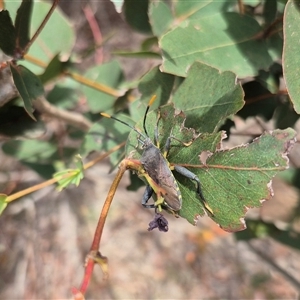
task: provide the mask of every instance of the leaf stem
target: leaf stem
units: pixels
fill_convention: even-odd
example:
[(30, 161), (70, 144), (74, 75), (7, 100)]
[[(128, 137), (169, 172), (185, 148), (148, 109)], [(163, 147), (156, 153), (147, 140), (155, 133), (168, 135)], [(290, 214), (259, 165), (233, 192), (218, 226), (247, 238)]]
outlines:
[(76, 128), (86, 132), (91, 128), (92, 124), (92, 122), (91, 122), (81, 114), (73, 111), (68, 111), (57, 107), (48, 102), (46, 98), (44, 96), (40, 96), (33, 102), (33, 106), (40, 112), (57, 119), (62, 120), (68, 124), (72, 125)]
[[(46, 181), (28, 188), (13, 194), (7, 197), (6, 202), (8, 203), (13, 201), (24, 196), (29, 194), (46, 187), (51, 185), (55, 183), (62, 178), (56, 179), (58, 178), (53, 178)], [(65, 175), (64, 178), (66, 178), (70, 176), (68, 173), (66, 177)]]
[(46, 68), (47, 67), (47, 63), (46, 63), (43, 61), (37, 58), (36, 58), (29, 54), (25, 54), (24, 57), (25, 60), (30, 62), (42, 68)]
[(93, 160), (87, 163), (83, 166), (84, 170), (89, 168), (91, 167), (108, 156), (112, 153), (118, 150), (123, 147), (126, 143), (127, 142), (122, 142), (121, 144), (117, 145), (111, 149), (107, 152), (97, 157)]
[(86, 292), (92, 273), (95, 262), (93, 258), (98, 251), (100, 244), (101, 239), (107, 215), (114, 196), (121, 179), (123, 177), (124, 173), (128, 168), (128, 164), (125, 158), (120, 164), (119, 169), (107, 195), (106, 199), (103, 206), (97, 226), (95, 232), (94, 237), (87, 260), (85, 268), (85, 272), (83, 280), (81, 286), (80, 291), (83, 295)]
[[(84, 85), (112, 96), (116, 97), (120, 97), (124, 95), (126, 91), (124, 90), (118, 90), (98, 82), (96, 82), (76, 73), (65, 70), (63, 74)], [(46, 68), (47, 64), (43, 61), (32, 56), (28, 54), (27, 53), (24, 57), (26, 60), (42, 68)]]
[[(51, 185), (57, 182), (62, 179), (70, 177), (74, 175), (72, 173), (68, 173), (58, 178), (53, 178), (41, 183), (28, 188), (13, 194), (7, 197), (6, 202), (8, 203), (34, 192), (41, 189)], [(122, 143), (114, 147), (107, 152), (97, 157), (93, 160), (87, 163), (83, 166), (84, 170), (85, 170), (91, 167), (108, 156), (112, 153), (116, 151), (125, 145), (125, 142)]]
[(101, 83), (89, 79), (76, 73), (65, 71), (64, 74), (70, 77), (76, 81), (85, 85), (86, 86), (93, 88), (96, 90), (103, 92), (109, 95), (111, 95), (115, 97), (120, 97), (124, 95), (125, 94), (125, 90), (117, 90)]
[[(97, 22), (95, 15), (90, 5), (86, 4), (84, 8), (83, 6), (83, 11), (85, 15), (87, 21), (89, 25), (92, 32), (95, 43), (95, 45), (101, 45), (103, 42), (102, 34)], [(103, 63), (103, 47), (95, 47), (95, 56), (94, 54), (96, 64), (99, 65)]]
[(246, 171), (283, 171), (287, 169), (286, 166), (279, 166), (267, 168), (253, 167), (241, 167), (235, 166), (217, 165), (207, 164), (203, 165), (187, 164), (177, 164), (179, 165), (188, 168), (193, 168), (202, 169), (204, 168), (209, 169), (209, 168), (233, 170)]
[(52, 6), (47, 14), (39, 27), (31, 39), (27, 44), (23, 51), (23, 54), (27, 53), (29, 49), (34, 42), (37, 38), (40, 33), (43, 29), (50, 18), (53, 12), (58, 4), (59, 0), (54, 0)]

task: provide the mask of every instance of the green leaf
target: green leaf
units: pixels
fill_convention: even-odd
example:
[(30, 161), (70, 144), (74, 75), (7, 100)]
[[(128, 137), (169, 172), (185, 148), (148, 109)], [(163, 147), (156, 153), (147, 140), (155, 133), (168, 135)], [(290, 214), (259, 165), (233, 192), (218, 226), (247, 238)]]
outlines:
[(148, 58), (157, 59), (161, 59), (161, 55), (155, 52), (151, 51), (114, 51), (113, 54), (120, 56), (132, 58)]
[(22, 141), (18, 140), (12, 140), (5, 143), (2, 147), (3, 152), (9, 155), (14, 157), (38, 173), (43, 177), (48, 179), (52, 177), (53, 173), (58, 170), (57, 165), (58, 162), (62, 162), (67, 163), (73, 158), (76, 153), (78, 153), (78, 149), (76, 148), (57, 147), (57, 141), (53, 142), (48, 142), (40, 140), (26, 140)]
[(289, 95), (294, 106), (295, 111), (300, 115), (300, 100), (299, 93), (300, 79), (299, 75), (300, 71), (300, 57), (299, 53), (300, 43), (300, 33), (298, 28), (300, 21), (300, 2), (296, 0), (289, 0), (286, 6), (284, 17), (284, 24), (283, 22), (284, 30), (283, 68), (286, 85)]
[(224, 71), (229, 70), (237, 74), (238, 77), (256, 76), (259, 69), (266, 69), (271, 65), (272, 61), (267, 48), (265, 42), (256, 38), (256, 36), (262, 29), (255, 19), (248, 16), (231, 12), (211, 14), (211, 11), (208, 14), (191, 18), (184, 21), (161, 37), (159, 44), (163, 52), (163, 63), (161, 70), (165, 72), (185, 77), (189, 68), (193, 62), (198, 61), (205, 63)]
[(187, 116), (186, 126), (193, 128), (200, 132), (213, 132), (221, 125), (227, 117), (237, 112), (244, 105), (243, 96), (243, 91), (240, 85), (236, 83), (236, 75), (228, 71), (220, 73), (218, 70), (201, 63), (194, 63), (188, 71), (187, 77), (179, 87), (175, 93), (172, 100), (177, 108), (183, 110)]
[(57, 150), (57, 146), (48, 142), (37, 140), (27, 140), (25, 141), (9, 141), (5, 143), (2, 147), (3, 151), (7, 154), (15, 157), (22, 161), (35, 163), (37, 162), (41, 163), (47, 161)]
[(263, 9), (263, 13), (264, 19), (266, 24), (270, 24), (275, 20), (277, 13), (277, 1), (271, 0), (265, 0), (264, 3)]
[(126, 0), (124, 1), (123, 10), (124, 14), (127, 22), (132, 28), (139, 32), (147, 34), (151, 34), (151, 27), (149, 23), (148, 12), (148, 0), (138, 0), (140, 1), (132, 0)]
[(208, 192), (207, 199), (211, 198), (214, 203), (207, 201), (214, 212), (213, 220), (217, 222), (222, 228), (228, 231), (236, 231), (244, 229), (244, 225), (241, 220), (249, 208), (254, 207), (259, 207), (264, 199), (269, 199), (272, 194), (270, 187), (270, 180), (280, 171), (285, 170), (288, 166), (288, 160), (286, 155), (295, 136), (294, 130), (290, 129), (284, 130), (276, 130), (271, 133), (266, 133), (248, 145), (241, 146), (228, 150), (220, 151), (216, 152), (206, 160), (206, 165), (207, 171), (200, 177), (203, 181), (207, 178), (207, 183), (203, 183), (204, 189)]
[(156, 108), (161, 105), (166, 104), (170, 97), (173, 89), (175, 76), (161, 72), (157, 66), (143, 76), (139, 83), (138, 88), (142, 95), (141, 101), (145, 101), (147, 104), (152, 96), (155, 95), (157, 96), (157, 100), (155, 102), (152, 106), (152, 108)]
[(32, 119), (35, 120), (33, 113), (34, 110), (32, 105), (32, 101), (38, 97), (44, 94), (44, 89), (42, 84), (39, 78), (29, 70), (23, 66), (19, 65), (10, 64), (10, 67), (15, 85), (24, 103), (24, 106), (27, 112)]
[(266, 44), (268, 48), (268, 51), (273, 61), (277, 61), (281, 60), (282, 56), (283, 48), (283, 39), (281, 34), (281, 29), (278, 29), (280, 32), (275, 34), (275, 33), (266, 40)]
[(42, 177), (46, 179), (49, 179), (53, 177), (53, 174), (58, 170), (53, 166), (53, 162), (46, 163), (40, 162), (39, 161), (35, 162), (22, 161), (23, 164), (37, 173)]
[(8, 204), (6, 201), (7, 197), (8, 196), (4, 194), (0, 194), (0, 217), (7, 206)]
[[(276, 130), (271, 133), (266, 133), (249, 144), (226, 150), (221, 149), (222, 133), (204, 134), (195, 137), (194, 130), (183, 127), (183, 122), (185, 117), (183, 113), (176, 113), (173, 105), (167, 105), (160, 108), (160, 118), (158, 122), (158, 131), (161, 151), (164, 151), (164, 146), (168, 137), (173, 136), (186, 143), (192, 142), (190, 146), (184, 146), (176, 140), (172, 140), (171, 147), (167, 159), (173, 165), (180, 165), (186, 167), (200, 178), (204, 196), (213, 213), (210, 217), (226, 231), (235, 232), (245, 228), (243, 219), (248, 209), (254, 207), (259, 207), (264, 199), (271, 198), (271, 180), (278, 172), (286, 169), (288, 160), (286, 156), (287, 152), (294, 141), (295, 133), (292, 129), (282, 130)], [(187, 219), (190, 223), (195, 224), (199, 216), (204, 215), (204, 207), (196, 192), (194, 183), (173, 171), (178, 182), (183, 199), (182, 209), (178, 212), (182, 217)], [(131, 131), (126, 146), (126, 154), (129, 159), (140, 159), (143, 151), (138, 148), (138, 133)], [(153, 138), (155, 126), (157, 119), (155, 112), (149, 112), (146, 127), (151, 139)], [(142, 127), (142, 120), (135, 127), (140, 131)], [(202, 158), (205, 154), (207, 159)]]
[(57, 179), (58, 181), (58, 185), (57, 189), (60, 191), (69, 186), (72, 184), (78, 186), (81, 180), (83, 179), (84, 175), (81, 169), (69, 169), (67, 170), (61, 171), (54, 174), (53, 177)]
[(82, 161), (81, 156), (77, 154), (74, 158), (77, 168), (75, 169), (69, 169), (58, 172), (53, 175), (53, 178), (56, 178), (58, 181), (58, 190), (60, 191), (72, 184), (74, 184), (78, 186), (80, 182), (84, 177), (84, 169)]
[(150, 4), (149, 10), (149, 14), (150, 22), (152, 29), (154, 35), (159, 36), (160, 36), (167, 31), (172, 23), (174, 18), (173, 19), (171, 8), (168, 4), (163, 1), (152, 1)]
[(78, 102), (78, 92), (79, 84), (70, 78), (66, 78), (62, 81), (58, 82), (57, 83), (53, 88), (47, 95), (47, 100), (54, 105), (61, 108), (66, 109), (71, 109), (75, 107)]
[[(204, 64), (198, 63), (194, 63), (188, 72), (188, 76), (179, 83), (179, 87), (176, 87), (176, 81), (179, 78), (168, 74), (160, 72), (157, 67), (148, 72), (141, 80), (138, 88), (142, 95), (141, 101), (147, 103), (153, 95), (157, 95), (157, 99), (151, 107), (155, 108), (166, 103), (170, 98), (175, 104), (176, 108), (183, 110), (187, 116), (187, 126), (195, 128), (198, 132), (212, 132), (216, 130), (220, 127), (227, 117), (237, 112), (244, 105), (243, 96), (243, 91), (240, 85), (236, 83), (236, 76), (230, 72), (225, 72), (221, 73), (217, 70)], [(131, 115), (137, 111), (141, 117), (144, 112), (145, 107), (140, 107), (139, 103), (132, 108), (130, 106)]]
[(152, 37), (147, 38), (142, 42), (141, 46), (141, 50), (147, 51), (148, 50), (152, 49), (153, 46), (157, 47), (158, 45), (158, 40), (156, 36), (152, 36)]
[[(100, 152), (101, 151), (108, 151), (114, 147), (125, 141), (128, 136), (130, 128), (111, 119), (103, 118), (93, 125), (85, 136), (81, 146), (79, 153), (84, 157), (91, 152), (94, 151)], [(109, 156), (111, 162), (114, 167), (120, 162), (120, 157), (124, 157), (124, 147)], [(129, 117), (124, 115), (120, 116), (116, 115), (114, 116), (123, 120), (124, 120), (132, 125), (132, 121)]]
[[(185, 19), (194, 15), (196, 15), (200, 12), (201, 14), (201, 10), (206, 9), (207, 7), (211, 9), (213, 7), (213, 12), (218, 12), (219, 10), (213, 5), (217, 3), (216, 2), (209, 0), (211, 1), (203, 1), (199, 2), (195, 1), (188, 1), (180, 0), (176, 2), (175, 7), (175, 14), (177, 18), (180, 18)], [(223, 1), (216, 1), (222, 4), (223, 7), (224, 3), (221, 3)]]
[[(30, 47), (28, 54), (29, 55), (47, 64), (58, 52), (65, 57), (69, 56), (75, 42), (75, 35), (72, 27), (70, 23), (62, 13), (59, 7), (57, 7), (36, 40)], [(30, 27), (30, 32), (35, 33), (49, 11), (52, 4), (40, 1), (35, 2), (33, 8)], [(16, 14), (17, 10), (21, 3), (19, 0), (5, 2), (6, 6), (12, 17)], [(42, 73), (45, 69), (27, 61), (21, 63), (35, 74)]]
[(44, 83), (45, 83), (57, 77), (62, 74), (66, 67), (69, 63), (60, 61), (60, 57), (59, 54), (56, 54), (49, 63), (45, 70), (43, 74), (39, 75), (40, 80)]
[(0, 48), (5, 54), (10, 56), (14, 56), (15, 49), (16, 47), (16, 32), (15, 27), (14, 27), (8, 11), (7, 10), (4, 10), (0, 11), (0, 29), (1, 27), (0, 34)]
[(33, 4), (32, 0), (24, 0), (18, 9), (15, 21), (16, 35), (16, 45), (18, 49), (23, 50), (26, 46), (30, 40), (30, 23), (33, 5)]
[[(120, 86), (124, 78), (121, 67), (117, 61), (111, 61), (111, 62), (90, 68), (86, 73), (85, 76), (90, 79), (95, 81), (97, 83), (103, 84), (108, 86), (112, 88), (116, 88)], [(107, 110), (113, 107), (116, 97), (99, 91), (90, 87), (84, 86), (83, 85), (82, 89), (87, 99), (91, 112), (96, 113)]]

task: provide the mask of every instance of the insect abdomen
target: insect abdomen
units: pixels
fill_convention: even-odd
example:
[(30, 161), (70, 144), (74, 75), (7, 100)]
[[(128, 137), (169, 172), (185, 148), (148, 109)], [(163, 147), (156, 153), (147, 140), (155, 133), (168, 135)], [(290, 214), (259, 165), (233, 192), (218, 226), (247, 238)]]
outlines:
[(163, 195), (162, 195), (165, 201), (165, 205), (171, 209), (177, 211), (181, 209), (182, 199), (181, 193), (179, 187), (173, 174), (169, 166), (168, 162), (157, 147), (152, 144), (145, 148), (141, 160), (143, 167), (146, 172), (157, 185), (164, 191)]

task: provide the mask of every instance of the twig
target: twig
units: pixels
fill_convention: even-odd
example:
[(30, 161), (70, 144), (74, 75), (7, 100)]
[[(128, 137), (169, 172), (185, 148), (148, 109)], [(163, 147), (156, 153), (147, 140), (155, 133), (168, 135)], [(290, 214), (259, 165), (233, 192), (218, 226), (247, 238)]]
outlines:
[(25, 48), (23, 50), (23, 54), (27, 53), (30, 47), (34, 42), (37, 38), (40, 33), (43, 29), (50, 18), (53, 12), (58, 4), (59, 0), (54, 0), (52, 6), (47, 14), (39, 27), (31, 39), (27, 44)]
[(248, 241), (247, 240), (248, 247), (256, 254), (267, 263), (275, 270), (278, 272), (291, 284), (299, 291), (300, 291), (300, 282), (291, 275), (288, 272), (278, 265), (271, 259), (266, 255), (262, 252), (256, 248)]
[(92, 125), (92, 123), (87, 119), (80, 114), (75, 112), (71, 112), (63, 110), (60, 109), (55, 106), (51, 105), (44, 97), (45, 96), (41, 96), (33, 102), (34, 107), (40, 112), (61, 120), (62, 120), (71, 125), (75, 127), (84, 131), (88, 131)]
[(98, 223), (95, 232), (94, 237), (87, 260), (85, 268), (85, 272), (83, 280), (81, 285), (80, 292), (83, 294), (85, 294), (89, 284), (93, 270), (94, 265), (96, 260), (92, 257), (96, 257), (99, 248), (103, 230), (107, 215), (114, 196), (120, 181), (128, 167), (127, 161), (125, 158), (121, 163), (118, 171), (111, 186), (102, 209)]
[(111, 95), (115, 97), (120, 97), (124, 95), (126, 91), (127, 90), (117, 90), (101, 83), (96, 82), (78, 74), (73, 72), (65, 71), (64, 74), (70, 77), (76, 81), (83, 84), (87, 86), (95, 89), (105, 93), (109, 95)]
[(242, 15), (246, 14), (245, 13), (245, 8), (242, 0), (238, 0), (238, 5), (239, 13)]
[[(73, 175), (71, 174), (73, 173), (69, 173), (64, 175), (60, 178), (59, 177), (53, 178), (38, 184), (30, 187), (8, 196), (6, 200), (6, 202), (11, 202), (24, 196), (51, 185), (57, 182), (63, 178), (67, 178)], [(123, 147), (125, 144), (125, 142), (122, 143), (114, 147), (107, 152), (103, 154), (100, 155), (93, 160), (85, 164), (84, 163), (83, 169), (85, 170), (91, 167), (100, 161), (107, 157), (112, 153)]]
[(87, 4), (83, 9), (83, 11), (91, 29), (95, 42), (95, 60), (96, 64), (102, 64), (103, 60), (103, 51), (102, 47), (97, 47), (97, 46), (102, 44), (102, 35), (99, 27), (95, 18), (94, 13), (89, 4)]

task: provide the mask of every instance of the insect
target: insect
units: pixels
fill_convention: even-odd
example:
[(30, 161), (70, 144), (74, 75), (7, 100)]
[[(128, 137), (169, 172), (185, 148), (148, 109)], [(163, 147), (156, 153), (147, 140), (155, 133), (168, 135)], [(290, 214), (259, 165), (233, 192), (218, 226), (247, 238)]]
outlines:
[[(208, 205), (203, 195), (199, 178), (193, 173), (186, 168), (178, 165), (171, 165), (167, 159), (168, 154), (171, 147), (171, 140), (174, 139), (186, 146), (188, 146), (192, 143), (185, 143), (180, 141), (173, 136), (169, 136), (166, 141), (163, 152), (160, 149), (158, 133), (158, 122), (157, 122), (154, 133), (154, 143), (150, 138), (146, 126), (146, 120), (149, 109), (157, 96), (153, 96), (149, 102), (144, 115), (143, 122), (143, 127), (144, 133), (141, 132), (134, 127), (123, 121), (107, 114), (101, 113), (102, 116), (113, 119), (127, 126), (133, 130), (139, 135), (138, 140), (142, 146), (143, 152), (140, 160), (128, 160), (128, 168), (137, 171), (138, 175), (145, 178), (147, 183), (146, 189), (143, 195), (142, 201), (142, 205), (147, 208), (153, 208), (160, 210), (165, 209), (173, 213), (178, 212), (182, 206), (182, 196), (177, 182), (172, 172), (174, 170), (182, 175), (195, 182), (196, 186), (196, 191), (202, 202), (207, 212), (213, 213), (211, 209)], [(147, 203), (152, 196), (154, 192), (157, 198), (153, 205)]]

